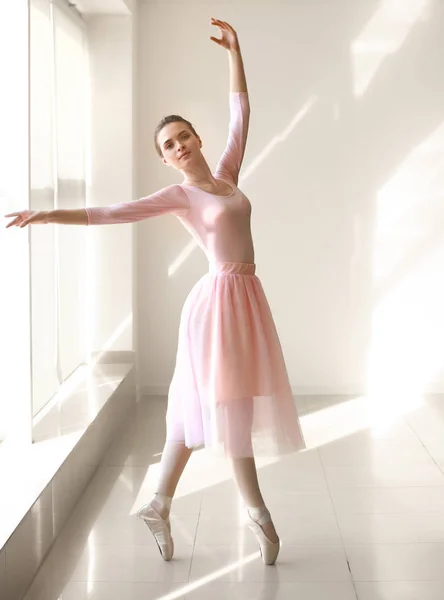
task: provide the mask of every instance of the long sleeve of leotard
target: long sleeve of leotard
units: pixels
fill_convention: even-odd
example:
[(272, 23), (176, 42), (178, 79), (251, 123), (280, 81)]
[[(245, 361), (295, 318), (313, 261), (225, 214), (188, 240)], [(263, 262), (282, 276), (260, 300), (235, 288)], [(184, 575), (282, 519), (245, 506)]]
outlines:
[(243, 159), (247, 140), (250, 112), (249, 98), (247, 92), (230, 92), (230, 117), (228, 141), (225, 149), (218, 163), (215, 175), (223, 179), (228, 179), (233, 182), (237, 187), (239, 173)]
[(106, 207), (90, 207), (86, 208), (88, 220), (88, 225), (113, 224), (134, 222), (169, 213), (179, 216), (185, 216), (189, 208), (189, 201), (187, 196), (180, 186), (176, 184), (162, 189), (153, 194), (135, 201), (113, 204)]

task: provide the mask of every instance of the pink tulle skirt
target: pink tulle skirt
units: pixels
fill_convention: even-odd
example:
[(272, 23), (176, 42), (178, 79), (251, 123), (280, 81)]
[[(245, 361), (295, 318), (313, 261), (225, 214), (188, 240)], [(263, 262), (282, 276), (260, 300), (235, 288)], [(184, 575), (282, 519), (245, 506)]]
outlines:
[(169, 392), (167, 415), (167, 440), (184, 442), (187, 447), (196, 448), (203, 446), (232, 457), (259, 455), (272, 456), (297, 451), (305, 446), (279, 340), (271, 312), (260, 281), (255, 274), (254, 263), (210, 263), (210, 270), (192, 289), (185, 303), (181, 317), (176, 365)]

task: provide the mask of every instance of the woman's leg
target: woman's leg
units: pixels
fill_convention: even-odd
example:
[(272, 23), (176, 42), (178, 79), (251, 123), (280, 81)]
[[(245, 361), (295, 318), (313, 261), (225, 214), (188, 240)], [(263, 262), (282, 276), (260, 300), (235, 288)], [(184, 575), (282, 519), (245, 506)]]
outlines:
[(166, 417), (166, 441), (161, 456), (159, 478), (157, 484), (156, 492), (150, 504), (154, 502), (155, 508), (162, 518), (167, 519), (170, 511), (172, 499), (175, 493), (178, 483), (192, 452), (191, 448), (187, 448), (184, 441), (185, 437), (184, 425), (182, 411), (181, 398), (174, 386), (174, 376), (169, 395)]
[(166, 441), (162, 455), (160, 469), (160, 474), (157, 491), (151, 501), (139, 509), (138, 516), (144, 521), (151, 531), (154, 536), (161, 554), (164, 560), (168, 561), (172, 559), (174, 552), (174, 544), (171, 532), (169, 517), (172, 499), (176, 490), (177, 485), (190, 456), (192, 451), (182, 442)]
[[(251, 517), (255, 519), (255, 515), (259, 516), (260, 512), (265, 506), (264, 500), (260, 490), (254, 457), (247, 457), (245, 458), (231, 458), (232, 467), (235, 481), (239, 491), (249, 511)], [(267, 522), (262, 525), (263, 533), (273, 542), (278, 542), (278, 537), (275, 528), (272, 522)]]
[(153, 500), (157, 505), (159, 509), (158, 511), (162, 518), (167, 519), (169, 514), (172, 499), (175, 493), (178, 483), (186, 465), (191, 455), (192, 449), (187, 448), (183, 442), (179, 442), (167, 440), (163, 450), (160, 465), (160, 474), (156, 492)]
[[(251, 435), (253, 420), (253, 398), (245, 398), (231, 402), (226, 408), (226, 433), (227, 453), (230, 457), (235, 482), (251, 517), (255, 520), (259, 520), (265, 509), (265, 503), (260, 490), (256, 466), (252, 446)], [(279, 538), (272, 522), (268, 521), (261, 526), (265, 534), (272, 542), (277, 542)]]

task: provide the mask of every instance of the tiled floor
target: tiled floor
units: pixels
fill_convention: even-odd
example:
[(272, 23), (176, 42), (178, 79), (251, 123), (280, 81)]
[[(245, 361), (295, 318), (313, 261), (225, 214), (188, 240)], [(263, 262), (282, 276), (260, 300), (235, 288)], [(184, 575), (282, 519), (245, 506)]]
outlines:
[[(262, 565), (254, 538), (243, 524), (243, 512), (226, 462), (201, 451), (194, 453), (181, 481), (173, 506), (172, 525), (176, 548), (175, 560), (164, 564), (147, 527), (134, 516), (137, 508), (151, 497), (157, 477), (158, 463), (164, 440), (164, 399), (149, 399), (132, 414), (44, 564), (27, 595), (25, 600), (223, 600), (443, 600), (444, 592), (444, 398), (435, 396), (382, 425), (369, 418), (372, 427), (353, 427), (353, 398), (299, 398), (303, 426), (318, 443), (304, 452), (277, 462), (258, 460), (261, 485), (282, 540), (282, 549), (276, 567)], [(348, 415), (347, 436), (343, 433), (344, 415)]]

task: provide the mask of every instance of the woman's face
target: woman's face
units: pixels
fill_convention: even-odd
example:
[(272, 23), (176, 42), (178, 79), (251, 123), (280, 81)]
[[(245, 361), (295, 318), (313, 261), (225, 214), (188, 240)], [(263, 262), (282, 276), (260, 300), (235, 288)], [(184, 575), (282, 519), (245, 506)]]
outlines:
[(200, 150), (202, 146), (200, 138), (195, 136), (186, 124), (182, 122), (174, 122), (165, 126), (158, 135), (158, 143), (162, 153), (162, 159), (165, 164), (173, 167), (179, 170), (183, 170), (189, 163), (194, 161), (201, 154)]

